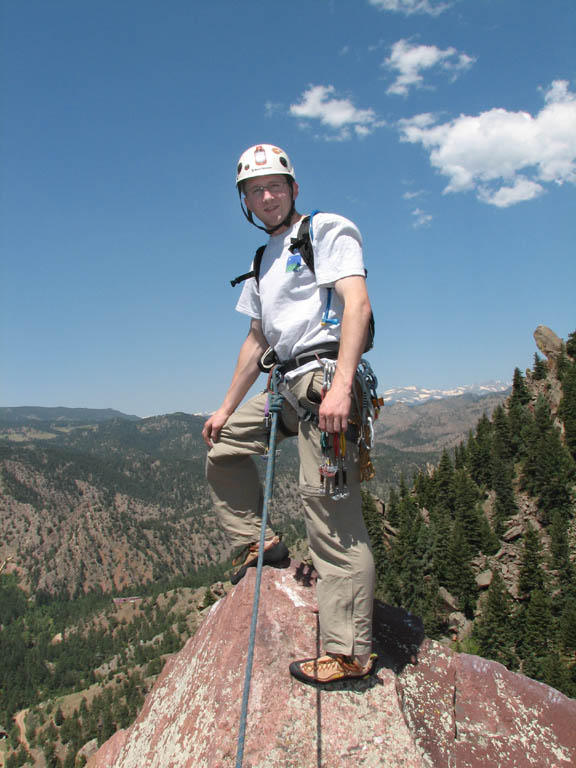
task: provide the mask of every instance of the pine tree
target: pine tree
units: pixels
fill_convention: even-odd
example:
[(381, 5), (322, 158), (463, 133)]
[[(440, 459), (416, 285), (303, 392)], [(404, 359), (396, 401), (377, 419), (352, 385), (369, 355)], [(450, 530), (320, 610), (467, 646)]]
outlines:
[(495, 528), (496, 535), (501, 536), (504, 532), (504, 524), (518, 512), (513, 484), (514, 471), (511, 462), (499, 459), (496, 453), (493, 457), (493, 485), (495, 493), (494, 518)]
[(457, 520), (454, 526), (448, 552), (447, 577), (446, 586), (451, 593), (458, 598), (461, 609), (468, 618), (473, 618), (477, 599), (477, 587), (473, 571), (470, 564), (471, 554), (461, 523)]
[(387, 507), (387, 518), (390, 524), (394, 527), (398, 526), (400, 515), (400, 502), (399, 495), (393, 487), (390, 491)]
[(507, 412), (500, 404), (495, 410), (492, 416), (493, 433), (492, 450), (493, 456), (498, 458), (499, 461), (510, 462), (514, 456), (514, 451), (509, 417)]
[(559, 619), (558, 635), (560, 644), (566, 653), (572, 654), (576, 654), (576, 596), (565, 602), (563, 611)]
[(431, 504), (435, 506), (442, 506), (450, 510), (454, 510), (454, 489), (453, 485), (454, 477), (454, 471), (452, 463), (447, 451), (444, 450), (437, 468), (433, 475)]
[(513, 376), (512, 393), (509, 402), (514, 403), (518, 402), (522, 405), (527, 405), (530, 401), (530, 393), (526, 385), (524, 377), (519, 368), (515, 368)]
[(466, 542), (472, 556), (481, 551), (487, 554), (494, 552), (495, 543), (487, 521), (480, 507), (481, 498), (479, 488), (473, 481), (466, 470), (455, 470), (453, 480), (455, 517), (462, 527)]
[(499, 572), (495, 571), (479, 617), (474, 624), (473, 637), (478, 644), (478, 651), (480, 655), (499, 662), (508, 667), (514, 668), (517, 664), (514, 652), (514, 641), (511, 622), (512, 614), (511, 600)]
[(541, 564), (540, 551), (540, 540), (538, 534), (533, 527), (530, 526), (525, 533), (520, 563), (520, 568), (518, 584), (518, 590), (520, 595), (524, 600), (529, 599), (532, 592), (544, 589), (545, 583), (544, 575)]
[(576, 330), (569, 334), (566, 343), (566, 352), (576, 363)]
[(430, 537), (431, 571), (441, 585), (447, 585), (449, 578), (449, 551), (453, 522), (449, 511), (443, 507), (439, 507), (430, 512), (429, 537)]
[(562, 380), (562, 399), (559, 406), (558, 415), (563, 421), (565, 433), (565, 442), (569, 449), (573, 459), (576, 460), (576, 363), (570, 366)]
[(472, 479), (480, 486), (491, 487), (492, 483), (491, 463), (492, 443), (492, 425), (485, 412), (477, 424), (475, 436), (470, 439), (467, 447), (468, 459), (468, 466)]
[(523, 662), (523, 670), (526, 675), (540, 680), (544, 678), (545, 659), (553, 648), (555, 635), (549, 599), (544, 590), (539, 588), (531, 593), (529, 602), (523, 611), (522, 624), (522, 636), (519, 643), (519, 652)]
[(527, 453), (522, 472), (522, 485), (528, 492), (539, 497), (539, 504), (544, 522), (549, 522), (553, 509), (569, 510), (571, 505), (570, 485), (574, 470), (574, 464), (566, 448), (563, 444), (558, 430), (552, 421), (549, 404), (543, 398), (539, 398), (536, 405), (534, 420), (527, 435)]
[(404, 555), (400, 568), (400, 579), (402, 587), (402, 606), (414, 614), (422, 616), (426, 609), (426, 568), (428, 541), (427, 528), (418, 510), (412, 519), (412, 524), (407, 536), (404, 541)]
[(383, 590), (386, 581), (386, 577), (389, 567), (389, 562), (387, 550), (384, 537), (383, 522), (383, 515), (377, 510), (374, 498), (368, 491), (362, 490), (362, 512), (370, 540), (375, 565), (377, 585), (377, 591)]
[(545, 361), (535, 352), (533, 367), (532, 371), (534, 380), (545, 380), (547, 376), (548, 372), (548, 367)]

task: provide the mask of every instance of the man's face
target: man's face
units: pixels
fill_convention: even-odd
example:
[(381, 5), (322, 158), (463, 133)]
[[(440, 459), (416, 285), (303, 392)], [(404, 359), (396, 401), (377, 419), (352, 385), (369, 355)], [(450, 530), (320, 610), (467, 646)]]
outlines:
[(245, 205), (268, 228), (272, 228), (282, 222), (289, 213), (292, 205), (292, 198), (296, 199), (298, 192), (298, 185), (293, 181), (293, 193), (291, 194), (290, 185), (287, 176), (282, 174), (271, 174), (250, 179), (244, 183)]

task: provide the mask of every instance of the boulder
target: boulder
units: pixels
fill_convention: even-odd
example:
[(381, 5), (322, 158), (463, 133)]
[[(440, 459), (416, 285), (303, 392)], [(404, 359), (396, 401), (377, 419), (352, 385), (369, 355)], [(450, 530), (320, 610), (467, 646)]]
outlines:
[[(245, 768), (355, 768), (359, 766), (397, 768), (513, 766), (540, 766), (570, 767), (576, 758), (576, 702), (548, 687), (511, 672), (494, 662), (458, 653), (425, 639), (420, 618), (376, 601), (374, 620), (375, 649), (379, 655), (376, 674), (365, 680), (334, 683), (321, 690), (294, 680), (288, 673), (289, 660), (320, 654), (318, 621), (313, 574), (301, 565), (282, 570), (265, 568), (263, 572), (243, 763)], [(233, 768), (235, 764), (256, 569), (251, 569), (237, 586), (210, 608), (196, 635), (168, 661), (132, 727), (116, 733), (88, 762), (88, 768)]]
[(484, 589), (488, 588), (491, 584), (493, 579), (493, 574), (492, 570), (485, 570), (477, 575), (475, 579), (477, 585), (479, 589)]
[(539, 325), (536, 329), (533, 334), (536, 344), (541, 352), (544, 354), (552, 368), (554, 368), (557, 360), (564, 350), (564, 343), (551, 329), (543, 325)]

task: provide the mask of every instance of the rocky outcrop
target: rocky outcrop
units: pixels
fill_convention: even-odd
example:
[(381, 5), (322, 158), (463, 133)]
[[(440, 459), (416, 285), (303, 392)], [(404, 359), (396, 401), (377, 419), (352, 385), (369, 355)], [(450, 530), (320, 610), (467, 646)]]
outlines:
[[(264, 568), (244, 756), (245, 768), (343, 768), (360, 766), (418, 768), (474, 768), (498, 766), (567, 768), (576, 762), (576, 702), (549, 687), (508, 671), (502, 665), (472, 656), (455, 653), (437, 643), (425, 639), (419, 619), (398, 609), (376, 603), (374, 629), (379, 662), (376, 675), (365, 681), (334, 683), (321, 691), (293, 680), (288, 673), (289, 660), (319, 653), (319, 638), (314, 585), (303, 565), (282, 570)], [(238, 586), (210, 609), (202, 626), (181, 652), (170, 658), (135, 723), (127, 730), (116, 733), (88, 762), (88, 768), (223, 768), (236, 765), (236, 752), (255, 575), (251, 570)]]
[(555, 368), (558, 359), (564, 350), (564, 342), (556, 334), (556, 333), (546, 326), (540, 324), (534, 332), (534, 339), (539, 349), (546, 357), (551, 368)]

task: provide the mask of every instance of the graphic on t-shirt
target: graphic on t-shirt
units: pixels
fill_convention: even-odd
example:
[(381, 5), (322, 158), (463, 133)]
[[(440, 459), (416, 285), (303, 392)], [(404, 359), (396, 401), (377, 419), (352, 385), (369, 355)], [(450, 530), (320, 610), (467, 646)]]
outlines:
[(293, 253), (289, 253), (286, 264), (286, 272), (292, 272), (299, 271), (302, 265), (301, 253), (297, 250)]

